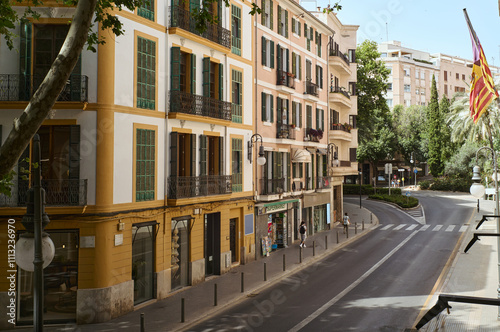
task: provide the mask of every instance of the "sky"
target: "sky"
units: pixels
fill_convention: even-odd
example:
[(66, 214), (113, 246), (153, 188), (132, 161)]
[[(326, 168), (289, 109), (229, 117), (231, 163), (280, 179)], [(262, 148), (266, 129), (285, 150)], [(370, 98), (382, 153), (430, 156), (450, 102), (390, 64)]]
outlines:
[[(498, 4), (497, 0), (369, 0), (341, 0), (342, 10), (337, 14), (342, 24), (359, 25), (357, 42), (360, 43), (367, 38), (379, 43), (389, 40), (401, 41), (403, 46), (431, 53), (441, 53), (472, 60), (471, 41), (462, 8), (466, 8), (471, 22), (484, 50), (487, 60), (490, 65), (500, 66), (500, 20)], [(334, 4), (337, 0), (316, 0), (317, 6), (325, 7), (329, 4)]]

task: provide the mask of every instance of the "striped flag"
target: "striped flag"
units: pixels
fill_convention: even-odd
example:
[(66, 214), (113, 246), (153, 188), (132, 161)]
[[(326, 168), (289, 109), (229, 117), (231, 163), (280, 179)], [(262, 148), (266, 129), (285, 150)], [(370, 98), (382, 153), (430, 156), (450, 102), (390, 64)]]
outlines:
[(482, 47), (469, 19), (466, 9), (463, 9), (465, 17), (469, 30), (472, 42), (473, 56), (473, 64), (470, 91), (470, 107), (471, 115), (476, 123), (480, 116), (482, 116), (492, 101), (499, 97), (499, 95), (495, 88), (492, 76), (485, 57)]

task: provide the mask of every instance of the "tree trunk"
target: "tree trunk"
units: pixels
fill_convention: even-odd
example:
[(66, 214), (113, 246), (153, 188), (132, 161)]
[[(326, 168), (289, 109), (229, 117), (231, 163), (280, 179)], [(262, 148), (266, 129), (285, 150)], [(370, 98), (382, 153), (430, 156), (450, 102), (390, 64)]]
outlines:
[(94, 13), (96, 4), (96, 0), (79, 0), (76, 9), (69, 31), (59, 53), (42, 83), (33, 96), (20, 117), (14, 120), (13, 127), (6, 140), (0, 148), (0, 179), (4, 177), (17, 163), (19, 158), (29, 143), (34, 134), (36, 133), (52, 108), (65, 85), (77, 61), (86, 42)]

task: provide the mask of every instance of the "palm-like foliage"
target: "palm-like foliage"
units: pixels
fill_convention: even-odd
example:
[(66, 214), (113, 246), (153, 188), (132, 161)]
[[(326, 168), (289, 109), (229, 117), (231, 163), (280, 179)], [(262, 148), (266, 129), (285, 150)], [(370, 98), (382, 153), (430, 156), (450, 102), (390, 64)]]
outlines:
[[(450, 113), (447, 119), (447, 123), (451, 129), (451, 138), (453, 142), (462, 143), (466, 141), (473, 142), (488, 141), (493, 150), (493, 139), (500, 136), (500, 109), (496, 100), (492, 102), (484, 114), (474, 123), (473, 119), (470, 115), (469, 104), (469, 93), (461, 93), (456, 95), (450, 109)], [(496, 88), (499, 89), (500, 87), (497, 83)]]

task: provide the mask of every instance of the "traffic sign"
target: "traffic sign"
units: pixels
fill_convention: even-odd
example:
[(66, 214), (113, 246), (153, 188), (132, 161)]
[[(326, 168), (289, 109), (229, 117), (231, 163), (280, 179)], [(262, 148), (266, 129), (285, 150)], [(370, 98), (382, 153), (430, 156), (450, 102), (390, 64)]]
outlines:
[(418, 170), (417, 172), (417, 169), (414, 169), (414, 173), (417, 174)]
[(407, 197), (411, 196), (410, 191), (406, 191), (406, 195)]

